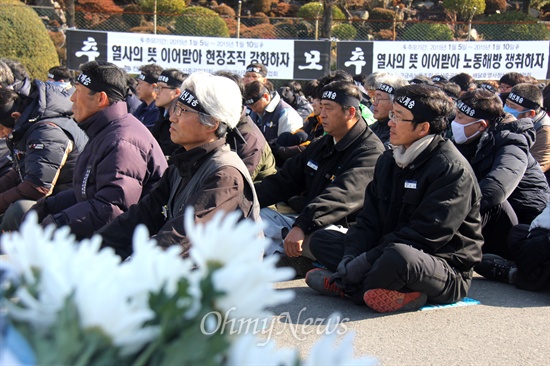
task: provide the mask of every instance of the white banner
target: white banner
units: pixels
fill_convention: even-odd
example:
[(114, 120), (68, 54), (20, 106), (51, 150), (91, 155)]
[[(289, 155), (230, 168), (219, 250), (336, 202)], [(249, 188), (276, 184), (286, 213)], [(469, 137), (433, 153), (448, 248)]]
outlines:
[(442, 75), (448, 78), (463, 72), (469, 74), (478, 80), (497, 79), (509, 72), (516, 72), (527, 75), (531, 75), (537, 79), (547, 79), (547, 74), (549, 58), (549, 41), (465, 42), (398, 42), (373, 42), (372, 71), (383, 71), (397, 73), (409, 80), (418, 75)]
[(107, 61), (114, 63), (130, 73), (139, 73), (138, 68), (144, 64), (155, 63), (165, 68), (177, 68), (186, 73), (198, 71), (214, 72), (224, 70), (242, 75), (247, 65), (253, 62), (258, 62), (267, 66), (268, 76), (274, 79), (292, 79), (294, 67), (294, 40), (233, 39), (229, 38), (195, 37), (108, 32), (108, 48), (109, 46)]

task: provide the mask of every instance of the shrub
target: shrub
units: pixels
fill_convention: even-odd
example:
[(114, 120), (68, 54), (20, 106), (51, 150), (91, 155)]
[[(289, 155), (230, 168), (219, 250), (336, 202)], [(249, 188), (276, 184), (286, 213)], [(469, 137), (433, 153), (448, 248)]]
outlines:
[(393, 31), (389, 29), (383, 29), (378, 32), (374, 34), (375, 39), (378, 40), (393, 40)]
[[(154, 28), (153, 24), (148, 24), (141, 26), (135, 27), (130, 29), (130, 32), (136, 33), (153, 34), (154, 32)], [(161, 26), (157, 26), (157, 34), (171, 34), (171, 32), (165, 27)]]
[(452, 41), (454, 38), (453, 32), (447, 25), (438, 23), (439, 24), (431, 23), (416, 23), (406, 29), (402, 37), (404, 41), (405, 40), (416, 41), (420, 40), (425, 41)]
[(139, 0), (139, 4), (140, 4), (143, 11), (150, 13), (154, 13), (155, 1), (156, 1), (157, 11), (158, 14), (179, 14), (183, 11), (186, 6), (185, 0), (144, 0)]
[(506, 0), (485, 0), (486, 5), (485, 12), (486, 15), (490, 15), (496, 13), (496, 11), (505, 12), (506, 10), (506, 4), (507, 6)]
[(203, 7), (191, 6), (183, 10), (181, 17), (177, 18), (175, 25), (175, 33), (183, 35), (198, 36), (223, 37), (229, 37), (229, 31), (227, 25), (221, 17), (214, 11)]
[(463, 0), (459, 1), (453, 0), (443, 0), (443, 7), (447, 10), (453, 13), (457, 14), (458, 17), (464, 20), (468, 20), (472, 16), (483, 14), (485, 11), (486, 5), (485, 0)]
[(537, 23), (537, 19), (530, 16), (522, 12), (517, 12), (513, 11), (500, 14), (494, 14), (487, 17), (487, 21), (492, 22), (512, 23), (513, 22), (526, 22), (522, 24), (506, 24), (503, 26), (496, 26), (488, 27), (483, 33), (485, 39), (494, 41), (517, 40), (546, 40), (550, 39), (550, 32), (543, 23)]
[(213, 8), (213, 10), (221, 16), (224, 17), (235, 18), (236, 14), (234, 9), (233, 9), (229, 6), (225, 4), (221, 4)]
[(1, 7), (0, 18), (0, 38), (1, 56), (17, 60), (21, 62), (27, 69), (31, 77), (46, 80), (48, 69), (59, 64), (59, 60), (56, 49), (52, 40), (49, 36), (44, 24), (33, 9), (17, 0), (0, 0), (0, 5), (10, 5)]
[(395, 16), (395, 11), (387, 9), (381, 8), (373, 8), (369, 13), (369, 20), (384, 20), (393, 21)]
[(244, 38), (269, 39), (277, 39), (276, 31), (274, 26), (270, 24), (262, 24), (252, 27), (247, 27), (241, 30), (241, 37)]
[(141, 23), (142, 19), (142, 15), (140, 14), (142, 11), (141, 6), (140, 6), (136, 4), (132, 4), (127, 6), (126, 6), (123, 11), (122, 18), (125, 23), (130, 27), (132, 28), (134, 27), (138, 27)]
[[(324, 6), (321, 2), (312, 2), (304, 5), (299, 9), (296, 16), (302, 18), (313, 19), (318, 18), (322, 18)], [(338, 21), (338, 19), (342, 20), (346, 19), (344, 14), (337, 6), (333, 6), (332, 9), (333, 19)]]
[(272, 4), (277, 4), (277, 1), (273, 0), (254, 0), (254, 1), (251, 6), (251, 12), (255, 12), (270, 13)]
[(338, 39), (339, 40), (351, 40), (355, 39), (357, 35), (357, 31), (354, 26), (351, 25), (346, 23), (342, 23), (334, 26), (332, 30), (332, 36)]
[(298, 38), (297, 35), (298, 31), (296, 26), (293, 21), (290, 20), (286, 20), (281, 22), (274, 25), (278, 38), (287, 39), (294, 39)]

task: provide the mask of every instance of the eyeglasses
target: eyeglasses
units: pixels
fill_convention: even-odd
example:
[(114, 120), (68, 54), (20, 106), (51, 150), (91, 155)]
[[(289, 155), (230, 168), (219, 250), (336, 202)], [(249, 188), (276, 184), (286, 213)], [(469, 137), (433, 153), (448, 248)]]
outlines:
[(378, 102), (387, 100), (391, 100), (391, 98), (379, 98), (375, 96), (372, 96), (371, 99), (372, 103), (373, 103), (377, 104)]
[(406, 122), (414, 122), (414, 119), (411, 120), (407, 119), (403, 119), (395, 115), (395, 113), (392, 109), (389, 113), (389, 118), (395, 122), (395, 123)]
[(210, 116), (207, 114), (202, 112), (194, 111), (196, 110), (186, 109), (181, 107), (177, 104), (175, 104), (172, 110), (172, 113), (178, 117), (182, 115), (182, 113), (191, 113), (206, 116)]
[(153, 88), (153, 89), (157, 94), (161, 93), (163, 89), (167, 89), (172, 90), (178, 89), (176, 87), (162, 86), (158, 85)]

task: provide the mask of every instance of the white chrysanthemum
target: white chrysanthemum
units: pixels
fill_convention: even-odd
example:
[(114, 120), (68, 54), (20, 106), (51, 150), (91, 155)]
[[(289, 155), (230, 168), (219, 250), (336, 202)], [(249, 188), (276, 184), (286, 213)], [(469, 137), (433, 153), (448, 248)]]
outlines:
[[(314, 345), (311, 350), (309, 356), (302, 364), (304, 366), (314, 366), (324, 364), (338, 366), (375, 366), (380, 364), (377, 359), (370, 357), (365, 357), (354, 359), (354, 354), (353, 343), (355, 336), (355, 332), (348, 331), (345, 336), (338, 345), (337, 343), (338, 333), (337, 328), (333, 327), (330, 331), (328, 331)], [(327, 324), (337, 324), (340, 318), (337, 314), (333, 314), (327, 321)]]
[(251, 365), (280, 366), (289, 366), (297, 364), (298, 356), (296, 350), (280, 349), (276, 348), (275, 342), (270, 341), (264, 346), (258, 346), (259, 340), (254, 336), (250, 334), (246, 334), (239, 337), (231, 346), (227, 353), (227, 358), (226, 365), (246, 366)]
[(265, 308), (290, 301), (294, 296), (293, 291), (273, 289), (273, 282), (291, 279), (295, 272), (290, 268), (275, 268), (276, 257), (262, 259), (266, 241), (261, 234), (262, 224), (249, 220), (239, 220), (240, 216), (238, 212), (226, 214), (219, 212), (209, 222), (203, 225), (195, 224), (192, 208), (187, 208), (185, 215), (185, 230), (192, 243), (191, 258), (204, 270), (210, 262), (223, 266), (213, 272), (212, 279), (215, 288), (225, 294), (215, 300), (216, 309), (224, 313), (232, 309), (231, 315), (238, 318), (246, 317), (250, 318), (266, 316)]

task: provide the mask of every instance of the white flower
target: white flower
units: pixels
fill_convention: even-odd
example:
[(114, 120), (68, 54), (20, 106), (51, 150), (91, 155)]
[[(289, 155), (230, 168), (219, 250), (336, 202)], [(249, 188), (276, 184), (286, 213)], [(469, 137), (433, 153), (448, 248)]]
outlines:
[(298, 356), (297, 352), (295, 350), (277, 349), (275, 342), (270, 341), (264, 346), (258, 346), (259, 339), (249, 334), (241, 335), (236, 341), (235, 340), (228, 351), (226, 365), (233, 365), (243, 366), (254, 365), (279, 366), (289, 366), (297, 364)]
[(276, 257), (262, 259), (263, 251), (266, 241), (261, 232), (262, 224), (249, 220), (239, 220), (240, 215), (237, 211), (227, 214), (219, 212), (207, 223), (203, 225), (195, 224), (192, 208), (188, 208), (185, 213), (185, 230), (192, 243), (192, 247), (190, 253), (191, 257), (199, 266), (204, 271), (209, 263), (223, 266), (215, 271), (212, 276), (214, 287), (225, 294), (215, 300), (216, 309), (224, 313), (234, 308), (232, 315), (239, 318), (244, 317), (263, 317), (267, 315), (265, 308), (293, 300), (294, 292), (287, 290), (274, 290), (273, 282), (291, 279), (295, 272), (288, 268), (275, 268)]

